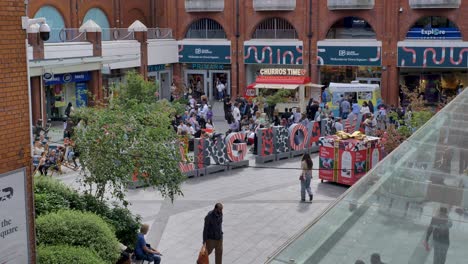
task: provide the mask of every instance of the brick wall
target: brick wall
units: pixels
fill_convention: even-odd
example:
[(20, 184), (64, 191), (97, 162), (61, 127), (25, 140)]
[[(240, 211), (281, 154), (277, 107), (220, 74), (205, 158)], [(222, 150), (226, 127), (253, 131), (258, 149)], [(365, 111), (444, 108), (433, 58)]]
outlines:
[(61, 14), (64, 19), (66, 28), (79, 28), (83, 21), (82, 21), (88, 10), (92, 8), (100, 8), (106, 15), (109, 21), (110, 27), (122, 28), (126, 28), (137, 19), (143, 22), (149, 27), (151, 22), (151, 7), (150, 2), (156, 0), (139, 0), (137, 1), (121, 0), (44, 0), (30, 0), (28, 14), (31, 18), (43, 6), (48, 5), (57, 9)]
[[(468, 1), (463, 1), (459, 9), (410, 9), (408, 0), (376, 0), (374, 8), (370, 10), (340, 10), (332, 11), (327, 8), (328, 0), (312, 0), (312, 18), (311, 61), (316, 62), (317, 46), (317, 41), (325, 39), (327, 33), (334, 23), (347, 16), (354, 16), (363, 18), (370, 24), (376, 33), (377, 40), (382, 41), (383, 55), (381, 64), (387, 68), (382, 73), (382, 80), (383, 96), (388, 103), (396, 104), (398, 100), (398, 82), (399, 70), (396, 66), (397, 60), (397, 45), (398, 41), (404, 40), (407, 32), (412, 25), (419, 19), (426, 16), (446, 16), (458, 25), (462, 33), (464, 42), (468, 40), (468, 20), (462, 15), (468, 13)], [(225, 12), (185, 13), (185, 0), (159, 0), (156, 6), (157, 13), (156, 24), (160, 27), (168, 27), (173, 29), (174, 35), (177, 39), (183, 39), (187, 30), (191, 23), (200, 18), (210, 18), (219, 22), (224, 28), (228, 38), (232, 41), (231, 49), (233, 54), (237, 54), (240, 68), (239, 77), (239, 87), (236, 87), (235, 56), (232, 60), (231, 75), (233, 93), (242, 94), (242, 90), (245, 85), (245, 77), (243, 61), (243, 41), (249, 40), (258, 23), (267, 18), (278, 17), (288, 20), (295, 28), (306, 49), (304, 55), (304, 66), (307, 70), (309, 61), (307, 48), (309, 44), (308, 34), (309, 24), (309, 0), (296, 1), (296, 10), (285, 12), (256, 12), (253, 8), (253, 0), (238, 0), (240, 6), (239, 23), (240, 27), (239, 50), (235, 51), (235, 35), (236, 25), (235, 4), (237, 0), (225, 0)], [(319, 68), (312, 63), (311, 73), (313, 82), (318, 82), (318, 76)], [(182, 76), (180, 70), (176, 66), (174, 74)], [(403, 12), (399, 11), (401, 6)]]
[[(21, 168), (26, 167), (28, 181), (27, 186), (29, 201), (32, 201), (32, 181), (30, 176), (31, 172), (30, 150), (31, 146), (30, 137), (30, 131), (28, 89), (26, 54), (25, 42), (26, 34), (21, 28), (21, 16), (25, 16), (25, 6), (23, 1), (13, 0), (0, 0), (0, 33), (2, 37), (0, 39), (0, 129), (0, 173), (4, 173)], [(34, 241), (34, 217), (30, 216), (30, 227), (31, 241)], [(33, 253), (35, 243), (30, 243), (30, 247)], [(32, 206), (28, 212), (34, 212)]]

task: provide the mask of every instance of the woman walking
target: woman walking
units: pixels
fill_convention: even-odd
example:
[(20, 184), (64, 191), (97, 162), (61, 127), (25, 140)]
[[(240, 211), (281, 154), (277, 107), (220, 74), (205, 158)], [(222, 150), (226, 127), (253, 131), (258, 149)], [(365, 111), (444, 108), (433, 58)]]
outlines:
[(305, 194), (306, 190), (309, 195), (309, 200), (311, 201), (313, 200), (313, 196), (312, 191), (310, 185), (311, 185), (312, 173), (313, 162), (312, 161), (309, 154), (304, 154), (302, 158), (301, 165), (302, 172), (300, 177), (301, 185), (301, 201), (305, 203)]

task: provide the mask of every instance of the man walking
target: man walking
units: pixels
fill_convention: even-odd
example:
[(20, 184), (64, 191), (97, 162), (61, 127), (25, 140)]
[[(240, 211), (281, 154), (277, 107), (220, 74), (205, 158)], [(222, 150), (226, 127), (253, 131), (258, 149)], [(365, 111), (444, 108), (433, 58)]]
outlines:
[(223, 219), (223, 206), (221, 203), (217, 203), (214, 208), (214, 210), (210, 211), (205, 218), (204, 223), (203, 237), (203, 241), (209, 256), (212, 252), (215, 248), (215, 264), (222, 264), (223, 239), (222, 223)]
[(343, 120), (347, 119), (350, 112), (351, 105), (350, 104), (348, 100), (343, 100), (340, 105), (341, 107), (342, 114), (341, 117)]

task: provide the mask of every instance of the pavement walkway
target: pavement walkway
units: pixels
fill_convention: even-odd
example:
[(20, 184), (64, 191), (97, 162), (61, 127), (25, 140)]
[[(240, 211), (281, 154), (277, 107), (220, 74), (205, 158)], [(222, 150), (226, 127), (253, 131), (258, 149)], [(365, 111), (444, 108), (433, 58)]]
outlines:
[[(224, 203), (224, 219), (223, 223), (224, 237), (223, 263), (248, 264), (264, 263), (270, 255), (289, 239), (301, 230), (324, 210), (332, 202), (345, 191), (346, 187), (334, 184), (320, 182), (317, 171), (313, 172), (312, 188), (315, 200), (311, 203), (300, 203), (300, 176), (300, 158), (271, 163), (256, 165), (253, 155), (248, 155), (250, 167), (189, 179), (181, 187), (184, 195), (175, 199), (174, 203), (162, 197), (158, 191), (151, 188), (131, 190), (127, 192), (127, 200), (131, 203), (129, 207), (132, 212), (141, 216), (143, 222), (150, 225), (150, 231), (147, 236), (147, 241), (163, 253), (162, 264), (178, 264), (195, 263), (202, 244), (202, 237), (204, 218), (217, 202)], [(80, 177), (77, 172), (67, 170), (66, 174), (55, 176), (73, 188), (80, 188), (76, 180)], [(228, 128), (223, 116), (216, 115), (214, 119), (215, 128), (224, 133)], [(60, 127), (57, 123), (52, 133), (52, 141), (61, 142), (62, 136)], [(318, 165), (318, 159), (316, 154), (312, 156), (316, 168)], [(218, 113), (223, 104), (219, 103), (215, 106)], [(210, 263), (214, 263), (214, 253), (210, 257)]]
[[(264, 168), (255, 168), (255, 160), (250, 160), (250, 167), (189, 179), (182, 185), (183, 197), (177, 197), (174, 203), (162, 197), (158, 191), (151, 188), (131, 190), (127, 192), (127, 199), (131, 204), (129, 208), (133, 213), (141, 215), (143, 222), (150, 225), (150, 230), (146, 240), (163, 253), (163, 264), (176, 264), (195, 263), (202, 241), (202, 237), (204, 218), (217, 202), (224, 203), (224, 242), (223, 263), (264, 263), (271, 254), (314, 219), (332, 202), (345, 191), (346, 187), (329, 183), (321, 183), (315, 170), (313, 174), (312, 189), (314, 193), (314, 202), (301, 204), (299, 176), (300, 158), (294, 159), (260, 165)], [(78, 187), (76, 180), (79, 176), (75, 171), (57, 177), (64, 182), (76, 188)], [(314, 155), (314, 164), (318, 164), (317, 155)], [(214, 253), (209, 260), (214, 264)]]

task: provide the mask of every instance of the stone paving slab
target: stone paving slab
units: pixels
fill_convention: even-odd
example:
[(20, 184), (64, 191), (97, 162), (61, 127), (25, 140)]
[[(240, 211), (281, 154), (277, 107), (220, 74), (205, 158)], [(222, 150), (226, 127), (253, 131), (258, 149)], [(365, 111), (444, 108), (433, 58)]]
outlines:
[[(238, 169), (189, 179), (182, 185), (183, 197), (177, 197), (173, 204), (168, 199), (164, 199), (157, 190), (152, 188), (129, 190), (126, 197), (131, 204), (129, 208), (133, 213), (141, 215), (143, 222), (149, 224), (151, 228), (146, 240), (163, 253), (163, 264), (176, 264), (195, 263), (202, 242), (203, 220), (206, 215), (213, 207), (216, 202), (222, 202), (224, 206), (224, 254), (223, 263), (264, 263), (270, 255), (317, 216), (332, 202), (345, 191), (346, 187), (329, 183), (321, 183), (315, 170), (312, 188), (314, 195), (314, 203), (300, 203), (300, 187), (299, 176), (300, 158), (296, 158), (257, 166), (250, 158), (251, 167)], [(75, 188), (78, 186), (75, 181), (78, 175), (75, 171), (58, 177)], [(318, 164), (317, 155), (313, 154), (315, 168)], [(210, 263), (214, 263), (214, 254), (212, 254)]]

